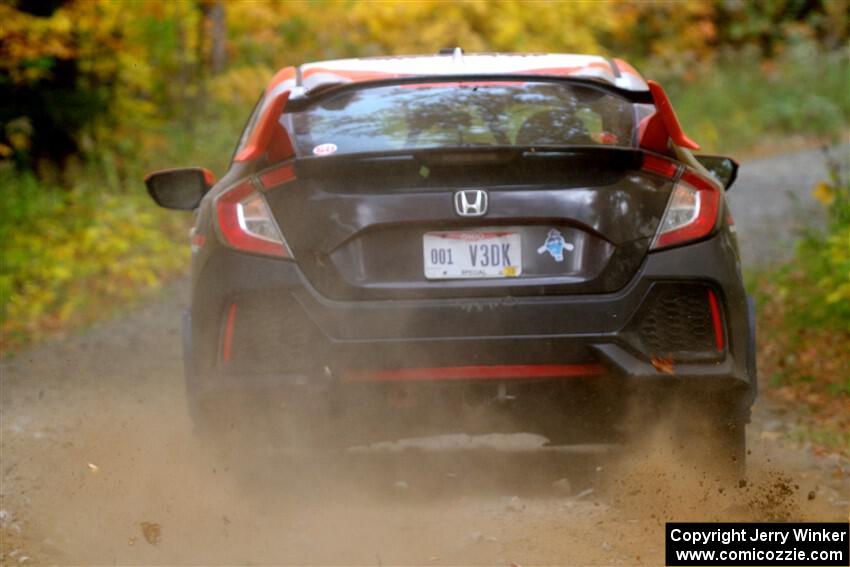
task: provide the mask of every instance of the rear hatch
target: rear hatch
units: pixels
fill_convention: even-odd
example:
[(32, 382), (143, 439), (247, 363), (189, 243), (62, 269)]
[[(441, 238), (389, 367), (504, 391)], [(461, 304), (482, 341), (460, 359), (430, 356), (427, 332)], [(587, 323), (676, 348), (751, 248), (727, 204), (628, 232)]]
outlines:
[(296, 180), (266, 194), (270, 206), (305, 275), (324, 296), (337, 299), (529, 295), (612, 292), (624, 286), (638, 269), (664, 211), (672, 185), (670, 181), (642, 171), (643, 153), (637, 149), (637, 125), (651, 106), (634, 102), (625, 94), (600, 85), (520, 77), (484, 80), (480, 77), (464, 81), (444, 79), (343, 88), (309, 96), (290, 104), (280, 120), (294, 140)]
[[(516, 148), (449, 148), (383, 155), (363, 154), (303, 158), (295, 161), (296, 180), (267, 193), (266, 198), (288, 243), (307, 278), (323, 296), (338, 299), (533, 295), (613, 292), (623, 287), (639, 268), (663, 214), (672, 186), (670, 180), (641, 170), (644, 154), (638, 150), (602, 148), (538, 151)], [(464, 201), (473, 214), (481, 192), (487, 208), (481, 216), (462, 216)]]

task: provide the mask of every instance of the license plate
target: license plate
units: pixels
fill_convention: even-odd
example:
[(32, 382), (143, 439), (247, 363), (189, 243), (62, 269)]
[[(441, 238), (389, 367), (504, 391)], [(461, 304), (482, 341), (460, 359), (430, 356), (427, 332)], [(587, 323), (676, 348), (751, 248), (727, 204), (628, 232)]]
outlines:
[(517, 277), (522, 273), (521, 238), (519, 233), (498, 231), (479, 232), (465, 231), (454, 231), (450, 232), (428, 232), (423, 237), (424, 271), (426, 279), (491, 278)]

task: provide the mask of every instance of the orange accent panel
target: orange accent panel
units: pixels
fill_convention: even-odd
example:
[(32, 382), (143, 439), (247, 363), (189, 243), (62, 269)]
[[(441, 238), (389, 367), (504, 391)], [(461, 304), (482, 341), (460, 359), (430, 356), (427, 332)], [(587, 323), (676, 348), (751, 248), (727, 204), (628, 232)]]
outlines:
[[(254, 130), (247, 144), (233, 160), (238, 161), (247, 161), (259, 158), (269, 147), (273, 137), (286, 137), (285, 144), (288, 144), (291, 151), (291, 143), (288, 139), (288, 135), (278, 123), (278, 118), (282, 112), (289, 98), (290, 91), (286, 90), (269, 104)], [(283, 159), (279, 155), (277, 159)], [(282, 132), (275, 131), (282, 130)]]
[(205, 168), (201, 168), (204, 176), (205, 182), (210, 186), (214, 185), (216, 180), (214, 175), (210, 170)]
[(267, 87), (266, 92), (268, 94), (272, 92), (277, 86), (287, 80), (294, 79), (296, 76), (296, 69), (292, 66), (281, 68), (276, 74), (275, 74)]
[[(657, 143), (657, 137), (659, 133), (652, 130), (663, 127), (668, 137), (677, 145), (681, 147), (696, 150), (701, 149), (697, 143), (686, 136), (680, 124), (670, 101), (660, 84), (651, 80), (648, 83), (656, 108), (656, 114), (652, 116), (644, 134), (646, 136), (652, 136), (652, 142)], [(660, 126), (655, 119), (657, 115), (660, 120)]]
[(632, 66), (627, 62), (616, 57), (613, 61), (619, 70), (621, 74), (628, 74), (633, 75), (637, 77), (641, 77), (641, 74)]

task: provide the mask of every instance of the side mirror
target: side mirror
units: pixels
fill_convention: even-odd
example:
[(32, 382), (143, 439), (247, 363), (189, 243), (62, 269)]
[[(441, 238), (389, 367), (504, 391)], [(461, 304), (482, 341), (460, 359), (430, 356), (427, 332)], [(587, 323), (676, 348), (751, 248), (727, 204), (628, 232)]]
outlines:
[(735, 180), (736, 180), (739, 166), (737, 162), (729, 157), (719, 156), (697, 155), (694, 158), (704, 167), (728, 190)]
[(197, 208), (202, 198), (215, 182), (215, 177), (208, 169), (197, 167), (191, 168), (180, 168), (157, 171), (147, 175), (144, 181), (151, 198), (159, 205), (165, 208), (183, 210), (192, 210)]

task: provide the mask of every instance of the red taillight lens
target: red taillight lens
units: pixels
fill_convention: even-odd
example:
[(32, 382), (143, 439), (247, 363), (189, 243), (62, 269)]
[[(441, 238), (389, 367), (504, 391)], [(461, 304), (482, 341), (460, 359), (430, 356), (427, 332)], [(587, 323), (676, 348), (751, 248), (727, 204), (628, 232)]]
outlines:
[(720, 188), (713, 183), (691, 172), (685, 172), (674, 188), (670, 198), (656, 236), (651, 248), (655, 250), (678, 245), (705, 237), (711, 233), (716, 226), (720, 204)]
[(215, 203), (221, 235), (226, 244), (238, 250), (260, 254), (288, 258), (293, 257), (279, 229), (263, 196), (255, 190), (250, 181), (245, 181), (224, 192)]

